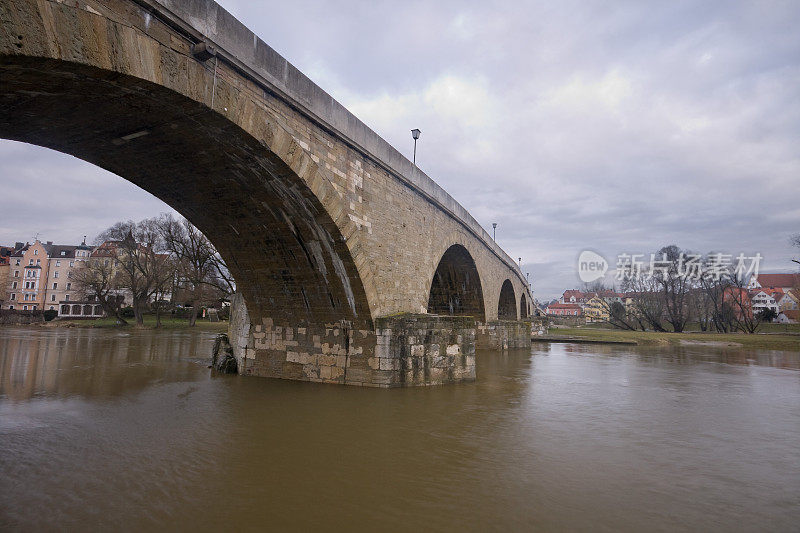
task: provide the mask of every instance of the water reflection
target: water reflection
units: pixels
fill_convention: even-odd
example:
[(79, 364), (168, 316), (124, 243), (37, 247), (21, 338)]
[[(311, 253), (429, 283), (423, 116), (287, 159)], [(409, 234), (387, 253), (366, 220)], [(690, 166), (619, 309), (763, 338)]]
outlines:
[(0, 529), (93, 529), (131, 531), (158, 529), (224, 529), (433, 531), (550, 530), (793, 530), (800, 519), (800, 382), (796, 354), (681, 347), (673, 350), (601, 345), (538, 344), (531, 350), (477, 353), (477, 383), (440, 387), (386, 390), (228, 376), (213, 377), (205, 365), (212, 335), (175, 332), (5, 330), (0, 334)]
[[(625, 356), (634, 356), (644, 363), (661, 365), (682, 364), (717, 364), (750, 366), (754, 365), (796, 370), (800, 370), (800, 340), (798, 340), (798, 351), (764, 350), (745, 349), (740, 347), (718, 346), (693, 346), (689, 345), (667, 346), (636, 346), (570, 343), (562, 344), (559, 349), (567, 353), (580, 355)], [(545, 352), (551, 350), (551, 345), (533, 346)]]
[(208, 361), (213, 335), (154, 331), (117, 332), (112, 330), (59, 328), (31, 330), (0, 328), (0, 395), (12, 400), (24, 400), (39, 395), (70, 396), (114, 396), (141, 389), (155, 382), (189, 381), (206, 372), (203, 365), (173, 365), (179, 359), (194, 360), (198, 363)]

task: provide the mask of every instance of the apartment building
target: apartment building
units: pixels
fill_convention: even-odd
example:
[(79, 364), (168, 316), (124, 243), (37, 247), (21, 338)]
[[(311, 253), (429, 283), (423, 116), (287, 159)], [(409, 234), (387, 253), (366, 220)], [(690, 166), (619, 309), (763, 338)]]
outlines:
[(4, 309), (31, 310), (57, 310), (61, 302), (83, 299), (83, 295), (78, 295), (78, 288), (75, 284), (74, 273), (81, 263), (88, 260), (91, 253), (91, 247), (87, 246), (84, 241), (81, 245), (55, 245), (50, 241), (43, 243), (37, 239), (33, 244), (16, 243), (13, 252), (7, 256), (8, 264), (7, 279), (5, 283), (5, 295), (1, 304)]

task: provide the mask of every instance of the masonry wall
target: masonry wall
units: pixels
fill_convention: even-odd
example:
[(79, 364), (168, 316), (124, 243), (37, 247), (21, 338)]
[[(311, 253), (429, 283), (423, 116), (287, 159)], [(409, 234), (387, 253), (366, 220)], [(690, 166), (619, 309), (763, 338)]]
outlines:
[(232, 298), (229, 338), (239, 365), (240, 374), (326, 383), (384, 387), (433, 385), (475, 380), (475, 321), (470, 317), (455, 317), (405, 314), (376, 320), (376, 330), (354, 330), (347, 324), (329, 324), (325, 327), (285, 327), (263, 318), (251, 324), (243, 298), (238, 294)]
[(513, 348), (529, 348), (531, 345), (531, 320), (515, 321), (491, 321), (481, 324), (477, 324), (476, 341), (477, 349), (499, 350)]
[(376, 323), (377, 333), (377, 345), (374, 357), (369, 362), (371, 367), (392, 369), (397, 379), (395, 385), (408, 386), (445, 384), (470, 381), (475, 380), (475, 320), (471, 317), (460, 317), (412, 314), (377, 319)]

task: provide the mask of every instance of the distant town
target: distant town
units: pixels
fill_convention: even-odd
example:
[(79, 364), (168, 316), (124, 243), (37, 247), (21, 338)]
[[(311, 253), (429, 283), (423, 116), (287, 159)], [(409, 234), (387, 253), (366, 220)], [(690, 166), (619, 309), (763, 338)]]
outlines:
[(80, 244), (56, 244), (52, 241), (17, 242), (10, 246), (0, 246), (0, 310), (44, 314), (44, 318), (92, 319), (107, 316), (117, 317), (121, 323), (132, 317), (140, 324), (144, 313), (170, 311), (173, 315), (178, 308), (192, 322), (209, 307), (215, 315), (217, 310), (227, 306), (227, 296), (233, 291), (233, 282), (215, 249), (200, 232), (184, 219), (178, 220), (164, 215), (136, 223), (130, 222), (118, 223), (101, 234), (98, 244), (88, 245), (84, 236)]
[[(720, 291), (721, 308), (728, 307), (734, 327), (730, 330), (736, 331), (735, 323), (759, 320), (780, 323), (798, 323), (800, 319), (800, 274), (793, 273), (751, 274), (743, 287), (727, 286)], [(608, 289), (600, 288), (595, 290), (587, 289), (569, 289), (564, 291), (561, 297), (540, 306), (539, 313), (572, 324), (610, 323), (624, 329), (639, 329), (634, 327), (625, 328), (622, 323), (627, 319), (648, 313), (641, 308), (651, 302), (657, 302), (662, 293), (656, 290), (619, 292)], [(713, 321), (713, 298), (701, 288), (686, 290), (685, 298), (681, 305), (684, 309), (686, 322), (700, 324), (702, 329)], [(666, 322), (668, 310), (666, 305), (661, 305), (661, 317)], [(643, 319), (640, 324), (646, 327), (648, 321)]]

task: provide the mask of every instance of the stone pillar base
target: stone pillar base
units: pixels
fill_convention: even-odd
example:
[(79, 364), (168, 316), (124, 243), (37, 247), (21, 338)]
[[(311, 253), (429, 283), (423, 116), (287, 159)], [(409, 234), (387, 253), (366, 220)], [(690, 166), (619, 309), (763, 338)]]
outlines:
[(390, 369), (395, 373), (396, 381), (393, 385), (404, 386), (435, 385), (471, 381), (475, 381), (475, 320), (471, 317), (461, 317), (420, 314), (404, 314), (376, 319), (377, 343), (374, 357), (370, 362), (371, 366)]
[(482, 349), (499, 350), (513, 348), (531, 348), (531, 323), (529, 319), (521, 320), (507, 320), (489, 321), (484, 324), (477, 324), (476, 343), (477, 349)]
[(375, 329), (355, 329), (348, 323), (278, 325), (270, 318), (249, 317), (241, 295), (235, 295), (232, 304), (229, 337), (241, 374), (285, 379), (366, 386), (391, 387), (433, 385), (475, 380), (475, 320), (471, 317), (456, 317), (421, 314), (406, 314), (376, 319)]

